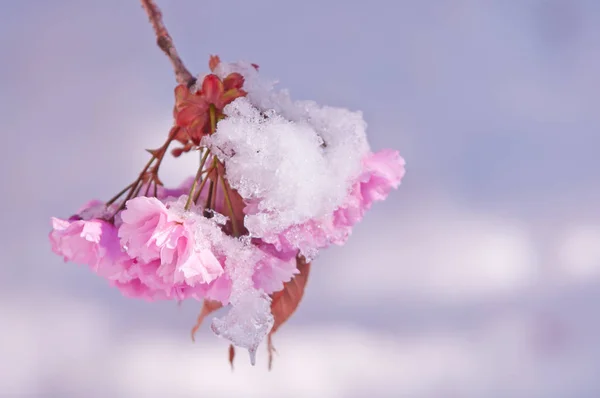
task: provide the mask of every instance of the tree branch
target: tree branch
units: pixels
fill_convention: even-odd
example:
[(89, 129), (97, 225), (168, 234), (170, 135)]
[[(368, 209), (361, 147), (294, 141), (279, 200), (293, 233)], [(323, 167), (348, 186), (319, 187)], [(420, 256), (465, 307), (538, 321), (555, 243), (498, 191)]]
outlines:
[(153, 0), (141, 0), (142, 5), (148, 16), (157, 37), (157, 44), (162, 51), (168, 56), (173, 66), (175, 73), (177, 82), (180, 84), (184, 84), (189, 87), (194, 84), (196, 80), (183, 63), (177, 52), (172, 39), (167, 30), (162, 20), (162, 14), (160, 10)]

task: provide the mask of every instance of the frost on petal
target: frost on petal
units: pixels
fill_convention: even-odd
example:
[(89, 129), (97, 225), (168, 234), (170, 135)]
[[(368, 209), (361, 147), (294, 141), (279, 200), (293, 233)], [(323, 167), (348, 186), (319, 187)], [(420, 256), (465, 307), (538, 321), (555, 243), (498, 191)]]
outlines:
[(316, 257), (318, 250), (329, 246), (333, 243), (341, 240), (340, 234), (345, 238), (349, 232), (336, 230), (333, 224), (332, 214), (318, 219), (313, 219), (298, 225), (294, 225), (279, 233), (270, 233), (263, 238), (263, 241), (272, 244), (277, 250), (290, 252), (296, 250), (308, 259), (312, 259)]

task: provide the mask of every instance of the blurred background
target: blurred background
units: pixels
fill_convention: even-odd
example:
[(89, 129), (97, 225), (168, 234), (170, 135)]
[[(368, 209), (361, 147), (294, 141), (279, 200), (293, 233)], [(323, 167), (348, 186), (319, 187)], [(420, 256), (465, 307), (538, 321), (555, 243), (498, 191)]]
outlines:
[[(372, 209), (345, 247), (330, 249), (315, 260), (304, 300), (296, 314), (273, 338), (278, 352), (272, 373), (266, 371), (266, 348), (261, 346), (257, 367), (251, 368), (247, 355), (239, 350), (233, 374), (227, 362), (227, 343), (212, 335), (206, 323), (194, 345), (188, 336), (201, 304), (151, 303), (127, 299), (84, 267), (65, 263), (51, 252), (47, 238), (50, 216), (67, 217), (90, 198), (107, 199), (135, 178), (148, 156), (143, 150), (161, 144), (172, 123), (174, 76), (168, 59), (156, 47), (154, 34), (137, 0), (2, 1), (0, 8), (0, 126), (3, 154), (0, 160), (2, 222), (0, 233), (0, 397), (295, 397), (542, 398), (600, 396), (600, 322), (597, 303), (600, 298), (600, 111), (600, 2), (593, 0), (373, 0), (365, 2), (335, 0), (159, 1), (166, 23), (188, 68), (195, 73), (206, 73), (209, 54), (219, 54), (224, 61), (245, 60), (259, 64), (264, 75), (278, 79), (297, 98), (364, 111), (373, 149), (397, 148), (407, 161), (407, 174), (400, 189)], [(195, 158), (166, 163), (161, 176), (172, 185), (195, 172)]]

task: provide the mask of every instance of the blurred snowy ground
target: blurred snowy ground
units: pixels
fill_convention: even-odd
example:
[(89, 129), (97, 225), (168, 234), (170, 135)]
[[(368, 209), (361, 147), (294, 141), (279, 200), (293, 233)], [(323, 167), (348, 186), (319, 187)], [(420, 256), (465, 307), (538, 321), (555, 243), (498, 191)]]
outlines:
[[(90, 197), (106, 199), (131, 180), (147, 157), (142, 149), (160, 144), (171, 123), (173, 76), (167, 60), (155, 47), (151, 30), (137, 1), (29, 1), (0, 4), (0, 128), (5, 152), (0, 160), (2, 218), (0, 284), (0, 397), (46, 397), (299, 397), (554, 398), (600, 397), (600, 319), (596, 308), (600, 297), (600, 111), (600, 3), (594, 0), (496, 1), (459, 0), (342, 2), (256, 0), (249, 2), (161, 1), (166, 21), (190, 70), (204, 73), (209, 53), (218, 53), (225, 60), (245, 59), (260, 64), (262, 73), (280, 79), (296, 98), (364, 110), (373, 148), (397, 147), (409, 163), (402, 188), (376, 207), (358, 227), (347, 246), (326, 251), (315, 263), (305, 298), (296, 316), (274, 337), (278, 352), (272, 373), (266, 372), (264, 347), (256, 368), (250, 368), (246, 354), (238, 352), (234, 374), (227, 365), (226, 344), (204, 329), (194, 345), (188, 335), (199, 305), (128, 301), (84, 268), (64, 263), (50, 252), (47, 236), (50, 215), (67, 216)], [(165, 165), (165, 181), (174, 183), (193, 172), (195, 159)]]

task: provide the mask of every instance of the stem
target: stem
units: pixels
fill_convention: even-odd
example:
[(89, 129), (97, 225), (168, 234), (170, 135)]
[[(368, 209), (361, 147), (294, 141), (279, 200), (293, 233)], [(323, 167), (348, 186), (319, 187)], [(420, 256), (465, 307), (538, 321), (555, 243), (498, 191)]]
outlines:
[[(202, 180), (202, 182), (199, 188), (194, 197), (194, 203), (196, 203), (197, 204), (199, 197), (204, 187), (204, 186), (209, 178), (207, 177)], [(206, 170), (202, 173), (208, 172), (208, 173), (212, 172), (213, 168), (212, 167), (207, 170)]]
[(219, 175), (217, 164), (217, 158), (213, 156), (213, 167), (215, 170), (215, 175), (214, 179), (215, 185), (213, 194), (212, 199), (212, 203), (211, 208), (214, 209), (216, 208), (216, 202), (217, 194), (218, 190), (216, 185), (218, 181)]
[(196, 188), (198, 181), (199, 178), (201, 174), (201, 167), (199, 167), (195, 178), (191, 188), (185, 205), (184, 210), (189, 210), (190, 206), (192, 202), (192, 198)]
[(154, 182), (154, 185), (156, 185), (153, 180), (149, 180), (148, 183), (148, 184), (146, 188), (144, 196), (146, 196), (147, 197), (149, 193), (150, 189)]
[(214, 179), (213, 181), (212, 178), (209, 186), (209, 190), (206, 203), (205, 206), (205, 210), (207, 209), (211, 209), (210, 204), (211, 206), (211, 200), (213, 195), (214, 183)]
[(136, 187), (133, 191), (133, 195), (131, 197), (133, 198), (138, 196), (140, 192), (142, 187), (143, 187), (143, 180), (140, 180), (137, 185)]
[(132, 183), (131, 186), (129, 193), (117, 211), (117, 212), (123, 209), (125, 205), (125, 201), (126, 202), (134, 196), (134, 192), (137, 190), (139, 185), (142, 181), (147, 171), (156, 158), (156, 155), (153, 154), (151, 158), (147, 163), (140, 174), (137, 180)]
[(158, 153), (159, 151), (159, 156), (157, 156), (157, 163), (154, 167), (153, 173), (155, 174), (155, 177), (157, 177), (158, 171), (161, 164), (168, 149), (168, 148), (177, 135), (179, 131), (179, 127), (173, 127), (169, 133), (169, 136), (166, 142), (159, 148)]
[(197, 173), (192, 186), (188, 195), (188, 200), (187, 198), (186, 204), (184, 208), (185, 210), (189, 210), (189, 208), (192, 202), (192, 198), (194, 195), (196, 187), (198, 183), (199, 178), (200, 179), (203, 172), (203, 168), (206, 161), (210, 153), (211, 152), (207, 149), (205, 154), (203, 156), (200, 161), (200, 164)]
[(108, 207), (124, 194), (126, 191), (133, 187), (134, 183), (132, 183), (126, 187), (112, 198), (108, 201), (106, 202), (105, 206)]
[[(214, 199), (216, 199), (216, 193), (214, 190), (215, 181), (209, 177), (208, 173), (206, 178), (211, 180), (208, 193), (207, 200), (205, 205), (205, 209), (214, 209)], [(215, 105), (211, 103), (209, 107), (210, 127), (210, 134), (213, 134), (216, 129), (216, 109)], [(215, 178), (218, 178), (218, 174), (217, 161), (216, 157), (213, 157), (213, 164), (212, 168), (214, 169), (215, 173)]]
[(183, 62), (178, 54), (172, 39), (162, 20), (162, 14), (160, 10), (153, 0), (141, 0), (141, 3), (147, 14), (150, 22), (155, 32), (157, 39), (157, 44), (162, 51), (168, 56), (173, 66), (177, 82), (180, 84), (184, 84), (190, 87), (194, 84), (196, 80), (185, 66)]
[[(152, 172), (153, 176), (151, 181), (148, 181), (149, 185), (154, 180), (154, 192), (156, 197), (157, 191), (157, 182), (158, 180), (157, 175), (159, 167), (169, 146), (176, 136), (178, 132), (178, 128), (173, 128), (170, 132), (167, 141), (157, 150), (153, 151), (149, 151), (152, 155), (140, 173), (137, 179), (107, 202), (106, 206), (110, 205), (125, 193), (129, 188), (129, 193), (116, 211), (115, 214), (122, 210), (125, 206), (126, 202), (138, 194), (144, 179), (153, 162), (157, 159), (157, 163), (153, 168)], [(149, 186), (146, 193), (147, 194)]]
[(216, 130), (216, 107), (215, 105), (211, 103), (209, 107), (210, 126), (211, 132), (210, 130), (210, 134), (213, 134)]
[(225, 200), (230, 213), (230, 215), (232, 226), (233, 232), (235, 237), (239, 237), (239, 231), (237, 225), (236, 218), (234, 214), (233, 206), (230, 197), (228, 188), (224, 178), (221, 174), (219, 178), (223, 186)]

